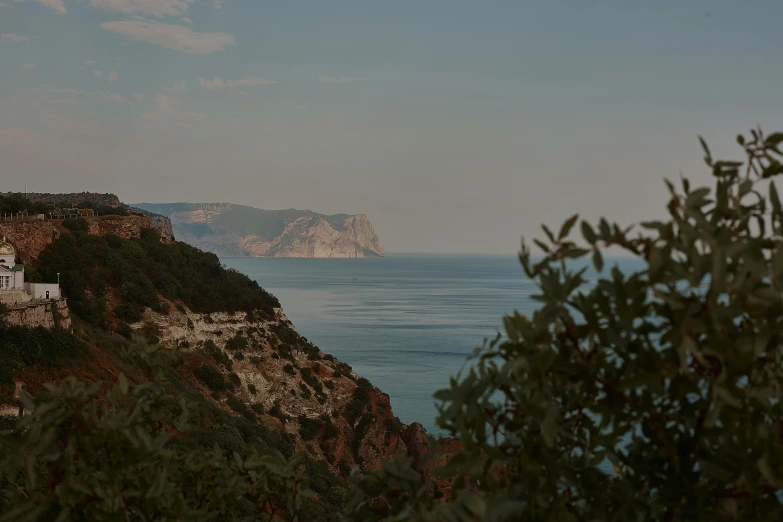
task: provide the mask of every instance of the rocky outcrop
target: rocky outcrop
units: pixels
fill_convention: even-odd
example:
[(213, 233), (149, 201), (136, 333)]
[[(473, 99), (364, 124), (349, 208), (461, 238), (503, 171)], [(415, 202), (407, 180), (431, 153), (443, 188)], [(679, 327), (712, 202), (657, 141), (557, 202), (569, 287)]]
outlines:
[(0, 236), (6, 236), (8, 242), (16, 248), (18, 256), (25, 265), (37, 258), (45, 248), (60, 236), (62, 229), (61, 221), (57, 220), (34, 221), (0, 221)]
[(225, 256), (331, 258), (353, 258), (384, 257), (385, 253), (368, 217), (364, 214), (352, 215), (343, 214), (327, 216), (309, 211), (293, 210), (271, 211), (224, 203), (198, 203), (149, 204), (143, 203), (135, 206), (141, 210), (168, 216), (178, 239), (201, 249)]
[(259, 245), (260, 248), (249, 250), (256, 255), (270, 257), (350, 258), (380, 257), (386, 255), (367, 215), (353, 215), (344, 220), (342, 229), (337, 230), (323, 218), (302, 217), (288, 224), (282, 235), (277, 238), (264, 250), (265, 245)]
[(164, 243), (172, 243), (175, 239), (172, 224), (169, 218), (157, 215), (152, 215), (150, 218), (152, 227), (158, 230)]
[[(63, 220), (30, 220), (28, 221), (0, 221), (0, 236), (5, 236), (10, 243), (16, 247), (18, 255), (23, 263), (28, 264), (39, 257), (46, 247), (57, 239), (65, 229), (63, 225)], [(89, 233), (98, 236), (115, 235), (125, 239), (139, 237), (143, 228), (155, 228), (153, 221), (150, 217), (142, 216), (103, 216), (86, 218)], [(169, 243), (174, 240), (165, 230), (159, 229), (162, 243)]]
[(170, 244), (173, 240), (172, 236), (165, 231), (154, 226), (152, 218), (145, 216), (109, 216), (103, 217), (87, 219), (89, 233), (96, 236), (113, 235), (117, 236), (123, 239), (138, 238), (141, 234), (141, 230), (148, 228), (156, 228), (161, 236), (161, 242), (165, 244)]
[(51, 329), (58, 327), (71, 331), (72, 329), (70, 313), (66, 299), (59, 300), (45, 303), (32, 303), (20, 305), (9, 310), (5, 316), (5, 319), (8, 324), (14, 326), (24, 326), (33, 328), (40, 327)]

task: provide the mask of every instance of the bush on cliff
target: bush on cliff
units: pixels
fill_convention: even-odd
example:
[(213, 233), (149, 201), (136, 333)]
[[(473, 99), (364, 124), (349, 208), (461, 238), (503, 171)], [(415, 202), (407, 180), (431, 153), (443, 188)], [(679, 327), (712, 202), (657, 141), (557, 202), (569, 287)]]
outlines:
[(156, 231), (152, 229), (142, 229), (141, 238), (124, 240), (113, 236), (99, 237), (90, 235), (76, 226), (72, 233), (62, 235), (46, 248), (34, 266), (45, 280), (56, 280), (59, 271), (62, 289), (75, 315), (93, 324), (102, 324), (106, 317), (106, 292), (111, 289), (118, 293), (123, 302), (113, 311), (119, 318), (127, 322), (137, 322), (144, 307), (163, 312), (158, 294), (170, 300), (181, 300), (192, 310), (198, 313), (229, 312), (257, 310), (271, 317), (274, 308), (279, 306), (277, 299), (265, 291), (254, 281), (236, 271), (223, 268), (214, 254), (206, 253), (182, 243), (162, 244)]
[[(783, 133), (766, 136), (755, 130), (750, 138), (737, 138), (748, 156), (747, 163), (714, 161), (705, 145), (706, 160), (715, 177), (714, 195), (683, 180), (681, 191), (670, 184), (669, 220), (641, 224), (648, 234), (631, 237), (631, 230), (600, 219), (596, 227), (584, 221), (578, 224), (583, 241), (570, 239), (579, 218), (570, 217), (556, 233), (544, 227), (547, 241), (535, 241), (545, 256), (536, 261), (524, 242), (520, 258), (525, 273), (537, 285), (540, 308), (529, 317), (515, 313), (504, 318), (505, 333), (474, 352), (474, 365), (437, 394), (440, 428), (460, 438), (464, 449), (437, 473), (454, 482), (442, 504), (419, 472), (428, 462), (400, 459), (385, 463), (381, 470), (352, 473), (353, 488), (344, 496), (319, 480), (311, 482), (325, 498), (344, 499), (340, 515), (345, 522), (439, 521), (716, 520), (783, 520), (783, 405), (780, 401), (783, 361), (780, 342), (783, 331), (783, 206), (771, 177), (783, 173), (779, 148)], [(273, 520), (272, 508), (280, 520), (316, 520), (327, 514), (311, 505), (299, 510), (305, 474), (319, 471), (316, 467), (300, 468), (295, 461), (210, 452), (168, 451), (173, 431), (185, 432), (184, 402), (165, 396), (165, 387), (145, 384), (130, 387), (122, 379), (106, 396), (111, 408), (92, 407), (99, 391), (70, 380), (50, 389), (60, 399), (27, 406), (33, 413), (22, 418), (15, 432), (4, 437), (0, 513), (8, 519), (49, 520), (132, 518)], [(617, 245), (642, 260), (644, 268), (633, 273), (604, 269), (603, 250)], [(588, 257), (600, 277), (587, 284)], [(230, 426), (223, 438), (239, 441), (238, 430)], [(356, 411), (367, 387), (362, 381)]]
[(49, 330), (42, 327), (34, 328), (19, 326), (4, 326), (0, 316), (0, 385), (7, 386), (14, 386), (14, 375), (28, 367), (36, 366), (42, 369), (50, 369), (68, 365), (74, 362), (82, 360), (86, 354), (86, 350), (74, 336), (62, 329)]

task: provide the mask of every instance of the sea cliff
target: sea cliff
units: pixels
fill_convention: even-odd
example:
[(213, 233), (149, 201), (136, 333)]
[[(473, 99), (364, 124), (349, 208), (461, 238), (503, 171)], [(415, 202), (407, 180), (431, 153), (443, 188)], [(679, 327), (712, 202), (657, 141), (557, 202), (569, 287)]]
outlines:
[(133, 206), (144, 211), (161, 215), (170, 219), (173, 234), (180, 240), (204, 250), (223, 256), (321, 258), (368, 258), (385, 256), (385, 252), (368, 216), (363, 214), (349, 215), (345, 214), (325, 215), (305, 210), (290, 210), (271, 211), (227, 203), (179, 203), (157, 204), (141, 203)]

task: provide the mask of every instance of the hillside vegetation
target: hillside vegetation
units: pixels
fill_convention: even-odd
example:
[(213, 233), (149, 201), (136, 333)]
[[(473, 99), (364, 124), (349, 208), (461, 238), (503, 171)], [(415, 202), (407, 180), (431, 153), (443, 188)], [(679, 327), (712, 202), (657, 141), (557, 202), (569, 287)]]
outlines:
[(55, 280), (59, 272), (61, 284), (74, 313), (90, 323), (102, 325), (110, 311), (119, 319), (128, 322), (140, 321), (144, 306), (160, 312), (162, 305), (159, 296), (171, 301), (180, 300), (192, 311), (201, 313), (247, 311), (258, 311), (271, 317), (275, 308), (280, 306), (276, 298), (263, 290), (256, 282), (233, 270), (223, 269), (216, 255), (202, 252), (184, 243), (162, 244), (155, 229), (143, 229), (140, 239), (123, 240), (113, 236), (97, 237), (86, 233), (86, 222), (80, 218), (63, 222), (73, 233), (62, 235), (45, 250), (33, 267), (31, 278), (39, 277), (49, 281)]

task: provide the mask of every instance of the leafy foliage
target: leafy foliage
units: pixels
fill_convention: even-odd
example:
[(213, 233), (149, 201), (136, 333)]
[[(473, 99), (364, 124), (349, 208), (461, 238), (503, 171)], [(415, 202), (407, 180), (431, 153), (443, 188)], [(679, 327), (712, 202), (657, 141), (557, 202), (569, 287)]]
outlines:
[(280, 456), (262, 456), (255, 452), (245, 456), (235, 453), (226, 455), (217, 445), (210, 451), (182, 451), (171, 441), (188, 433), (190, 404), (168, 393), (161, 372), (157, 372), (153, 382), (131, 385), (123, 373), (115, 385), (107, 389), (99, 384), (89, 387), (71, 377), (57, 385), (46, 385), (51, 399), (37, 404), (25, 394), (20, 397), (29, 413), (20, 419), (15, 429), (3, 435), (2, 486), (0, 490), (0, 511), (5, 520), (200, 520), (222, 519), (230, 513), (232, 520), (295, 520), (307, 494), (305, 470), (296, 457), (287, 460)]
[(271, 318), (274, 308), (279, 306), (277, 299), (259, 287), (257, 283), (239, 272), (223, 268), (215, 254), (206, 253), (182, 243), (165, 245), (160, 242), (158, 233), (152, 229), (143, 229), (140, 239), (121, 240), (114, 236), (98, 237), (89, 235), (76, 224), (84, 220), (65, 220), (74, 224), (72, 234), (63, 234), (46, 249), (36, 263), (37, 272), (46, 280), (52, 280), (59, 271), (64, 294), (69, 298), (69, 306), (77, 316), (94, 324), (101, 324), (106, 318), (106, 293), (110, 288), (118, 293), (122, 301), (113, 311), (123, 322), (139, 321), (144, 307), (163, 312), (158, 294), (170, 300), (180, 300), (197, 313), (230, 312), (257, 310)]
[(0, 323), (0, 385), (13, 386), (14, 382), (14, 375), (27, 367), (36, 366), (43, 368), (55, 368), (85, 359), (86, 351), (73, 335), (62, 329), (49, 330), (42, 327), (34, 328), (18, 326), (4, 326)]
[[(706, 160), (715, 175), (715, 189), (693, 188), (683, 179), (681, 192), (667, 182), (671, 195), (668, 221), (642, 223), (647, 235), (601, 220), (596, 228), (583, 221), (580, 227), (586, 247), (569, 238), (578, 217), (568, 219), (556, 235), (544, 226), (549, 242), (537, 242), (546, 256), (536, 262), (524, 242), (520, 258), (526, 274), (538, 285), (540, 308), (529, 318), (516, 313), (503, 319), (507, 338), (494, 340), (476, 353), (476, 366), (439, 393), (439, 426), (460, 437), (466, 449), (448, 467), (467, 476), (456, 481), (457, 491), (467, 484), (477, 484), (484, 507), (515, 503), (523, 520), (776, 520), (783, 517), (783, 413), (779, 399), (783, 371), (781, 350), (783, 270), (783, 213), (776, 187), (765, 179), (782, 171), (779, 147), (783, 134), (766, 137), (754, 129), (751, 140), (739, 139), (748, 157), (743, 174), (739, 162), (713, 161), (705, 145)], [(594, 284), (588, 286), (580, 259), (590, 256), (598, 273), (604, 268), (602, 248), (619, 246), (642, 261), (644, 269), (628, 275), (615, 266)]]

